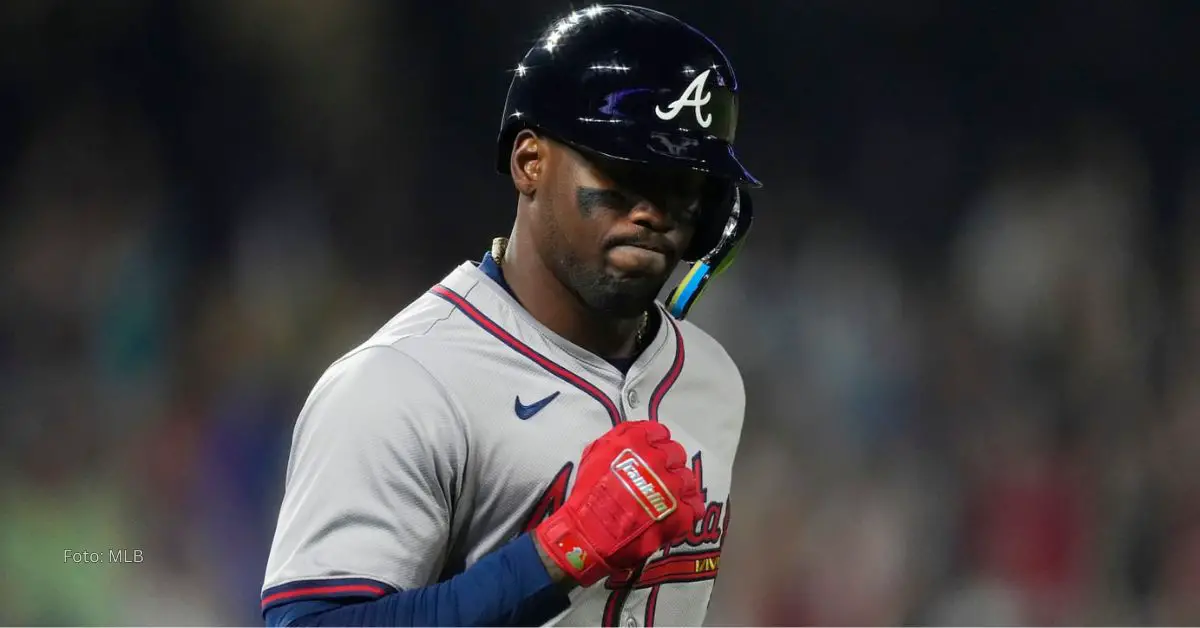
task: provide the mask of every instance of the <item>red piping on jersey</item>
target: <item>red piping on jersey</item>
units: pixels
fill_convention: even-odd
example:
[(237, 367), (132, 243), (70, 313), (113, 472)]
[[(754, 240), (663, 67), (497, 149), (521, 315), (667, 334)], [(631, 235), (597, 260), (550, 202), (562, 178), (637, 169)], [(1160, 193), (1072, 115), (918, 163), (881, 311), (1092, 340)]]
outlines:
[(619, 619), (619, 613), (624, 604), (626, 598), (632, 589), (621, 589), (610, 594), (606, 603), (602, 616), (602, 621), (601, 626), (605, 628), (616, 628), (620, 626)]
[[(657, 584), (652, 587), (647, 599), (646, 606), (646, 612), (644, 626), (647, 628), (653, 628), (655, 625), (655, 620), (657, 601), (661, 586), (661, 584)], [(663, 548), (662, 559), (670, 555), (671, 546)]]
[(648, 596), (646, 604), (646, 613), (644, 626), (647, 628), (653, 628), (655, 625), (655, 619), (658, 597), (660, 589), (660, 585), (655, 585)]
[(381, 597), (389, 592), (383, 587), (361, 584), (357, 585), (340, 585), (307, 587), (283, 591), (266, 596), (261, 603), (264, 608), (280, 601), (300, 597), (324, 596), (332, 594), (355, 593), (367, 594), (376, 597)]
[(676, 342), (676, 352), (674, 360), (668, 372), (656, 387), (651, 397), (648, 417), (650, 421), (659, 422), (658, 412), (659, 407), (665, 395), (678, 379), (683, 367), (685, 356), (684, 343), (680, 329), (671, 316), (666, 315), (662, 318), (670, 323), (675, 336)]
[(446, 300), (483, 329), (514, 350), (531, 360), (550, 373), (590, 395), (604, 406), (609, 415), (613, 427), (621, 423), (621, 413), (613, 401), (594, 385), (533, 349), (516, 338), (498, 324), (489, 318), (463, 297), (452, 290), (442, 285), (431, 288), (430, 292)]

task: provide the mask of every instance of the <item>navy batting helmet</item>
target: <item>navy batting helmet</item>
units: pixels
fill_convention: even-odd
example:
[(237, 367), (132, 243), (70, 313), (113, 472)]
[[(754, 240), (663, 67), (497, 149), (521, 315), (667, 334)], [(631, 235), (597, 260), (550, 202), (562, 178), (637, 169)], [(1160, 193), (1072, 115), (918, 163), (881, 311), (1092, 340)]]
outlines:
[(667, 301), (670, 312), (682, 320), (709, 281), (731, 263), (750, 228), (754, 212), (746, 188), (762, 185), (739, 161), (733, 147), (738, 111), (738, 86), (732, 65), (718, 46), (698, 30), (673, 17), (654, 10), (628, 5), (597, 5), (571, 13), (551, 24), (517, 66), (508, 93), (498, 141), (497, 170), (507, 175), (513, 143), (519, 131), (529, 127), (581, 151), (655, 167), (687, 168), (705, 173), (718, 183), (704, 202), (693, 241), (682, 257), (693, 266)]

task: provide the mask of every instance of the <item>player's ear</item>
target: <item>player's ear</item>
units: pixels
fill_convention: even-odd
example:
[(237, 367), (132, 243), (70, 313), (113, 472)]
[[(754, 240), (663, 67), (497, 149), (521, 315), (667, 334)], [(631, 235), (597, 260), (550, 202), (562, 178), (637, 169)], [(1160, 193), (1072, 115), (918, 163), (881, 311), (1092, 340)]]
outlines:
[(538, 136), (531, 130), (526, 129), (519, 132), (514, 139), (513, 148), (510, 159), (510, 168), (512, 179), (519, 193), (525, 196), (533, 197), (541, 180), (547, 148), (546, 141)]

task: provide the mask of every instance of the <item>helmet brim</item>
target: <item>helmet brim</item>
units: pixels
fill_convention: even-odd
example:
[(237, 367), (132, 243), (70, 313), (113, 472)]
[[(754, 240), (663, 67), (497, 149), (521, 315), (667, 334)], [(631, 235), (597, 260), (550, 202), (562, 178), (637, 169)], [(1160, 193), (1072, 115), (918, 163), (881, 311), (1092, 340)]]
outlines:
[(552, 136), (584, 152), (595, 153), (607, 158), (665, 168), (685, 168), (728, 180), (753, 188), (761, 187), (761, 183), (741, 162), (731, 144), (720, 139), (711, 137), (698, 137), (688, 132), (668, 133), (658, 130), (647, 130), (606, 120), (582, 121), (574, 125), (570, 138), (551, 132)]

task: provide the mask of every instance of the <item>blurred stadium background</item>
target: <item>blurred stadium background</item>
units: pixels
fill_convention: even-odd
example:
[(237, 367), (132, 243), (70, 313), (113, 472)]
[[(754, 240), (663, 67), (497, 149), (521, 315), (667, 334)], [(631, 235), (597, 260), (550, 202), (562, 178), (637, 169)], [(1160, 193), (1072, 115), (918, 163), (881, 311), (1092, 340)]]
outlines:
[[(749, 166), (766, 182), (751, 247), (694, 313), (742, 365), (750, 402), (736, 475), (733, 526), (709, 619), (711, 624), (1200, 624), (1200, 92), (1194, 42), (1200, 3), (1126, 0), (969, 2), (828, 0), (646, 1), (700, 26), (727, 49), (745, 86), (739, 144)], [(291, 423), (319, 372), (461, 260), (478, 258), (510, 224), (516, 195), (490, 162), (509, 71), (549, 17), (571, 7), (563, 2), (320, 0), (3, 0), (0, 17), (0, 624), (260, 624), (258, 594), (280, 494)], [(144, 563), (106, 566), (63, 564), (63, 550), (142, 549)]]

